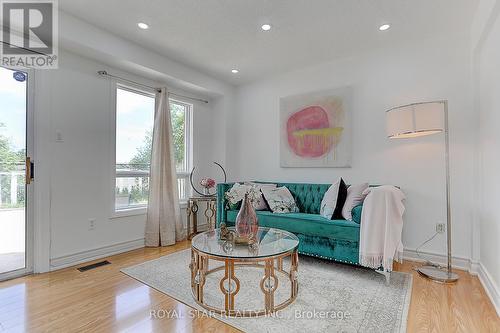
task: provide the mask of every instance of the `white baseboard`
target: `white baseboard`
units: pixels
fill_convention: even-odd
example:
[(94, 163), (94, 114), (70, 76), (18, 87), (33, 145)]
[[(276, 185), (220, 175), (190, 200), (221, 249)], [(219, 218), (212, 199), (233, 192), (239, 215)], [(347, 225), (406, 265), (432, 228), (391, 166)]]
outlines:
[[(427, 260), (440, 265), (445, 266), (447, 265), (447, 256), (443, 254), (432, 253), (432, 252), (419, 251), (420, 257), (418, 255), (415, 249), (404, 248), (403, 259), (413, 261), (419, 262), (423, 262)], [(452, 267), (457, 269), (464, 270), (470, 273), (474, 274), (478, 271), (474, 271), (471, 269), (476, 267), (469, 258), (459, 257), (452, 256)]]
[[(452, 267), (457, 269), (464, 270), (473, 275), (477, 275), (485, 291), (493, 305), (498, 315), (500, 316), (500, 294), (499, 289), (495, 282), (482, 263), (474, 261), (470, 259), (461, 257), (452, 257)], [(419, 251), (421, 257), (419, 257), (414, 249), (404, 249), (403, 258), (407, 260), (422, 262), (427, 260), (441, 265), (446, 266), (447, 262), (447, 255)]]
[(113, 255), (133, 250), (144, 247), (144, 238), (134, 240), (120, 243), (95, 249), (84, 251), (77, 253), (68, 255), (50, 259), (50, 271), (52, 271), (76, 265), (90, 261)]
[(495, 283), (491, 276), (482, 263), (478, 263), (478, 271), (477, 275), (487, 294), (496, 310), (498, 316), (500, 317), (500, 291), (498, 287)]
[[(134, 240), (90, 250), (84, 251), (69, 255), (53, 258), (50, 261), (50, 271), (58, 270), (90, 261), (125, 252), (144, 247), (145, 246), (143, 238)], [(198, 225), (198, 231), (202, 232), (208, 230), (208, 223), (202, 223)]]

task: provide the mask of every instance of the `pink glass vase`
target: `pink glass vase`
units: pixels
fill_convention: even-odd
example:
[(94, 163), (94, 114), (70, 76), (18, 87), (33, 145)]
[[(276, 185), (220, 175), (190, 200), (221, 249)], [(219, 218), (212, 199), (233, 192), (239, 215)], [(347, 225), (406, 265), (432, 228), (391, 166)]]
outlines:
[(256, 213), (254, 208), (246, 193), (241, 206), (241, 207), (237, 216), (235, 224), (237, 236), (241, 238), (248, 239), (254, 239), (258, 231), (258, 221)]

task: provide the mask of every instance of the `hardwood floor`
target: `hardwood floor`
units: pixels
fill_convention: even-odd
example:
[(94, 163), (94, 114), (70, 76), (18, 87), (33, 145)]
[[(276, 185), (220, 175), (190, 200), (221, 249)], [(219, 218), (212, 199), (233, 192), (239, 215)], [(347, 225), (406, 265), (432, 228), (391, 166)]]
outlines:
[[(215, 319), (205, 317), (191, 318), (189, 307), (123, 274), (119, 270), (126, 267), (190, 247), (188, 242), (183, 242), (174, 246), (165, 248), (145, 248), (106, 258), (113, 264), (81, 273), (73, 267), (49, 273), (24, 277), (0, 283), (0, 332), (177, 332), (238, 332), (237, 330)], [(411, 272), (414, 277), (413, 290), (408, 323), (408, 332), (500, 332), (500, 320), (477, 278), (459, 270), (460, 279), (456, 285), (442, 285), (422, 278), (412, 269), (415, 263), (407, 262), (396, 266), (397, 271)], [(150, 310), (156, 310), (159, 318), (151, 318)], [(170, 318), (166, 315), (169, 310), (171, 314)]]

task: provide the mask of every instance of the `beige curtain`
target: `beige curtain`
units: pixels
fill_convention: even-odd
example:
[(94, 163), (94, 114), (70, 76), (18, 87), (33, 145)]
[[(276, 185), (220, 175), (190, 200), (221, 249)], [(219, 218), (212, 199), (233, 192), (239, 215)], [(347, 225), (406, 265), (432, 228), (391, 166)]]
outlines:
[(179, 204), (176, 171), (175, 165), (170, 112), (167, 89), (162, 87), (160, 94), (158, 92), (153, 133), (150, 175), (150, 189), (145, 234), (145, 245), (153, 247), (171, 245), (184, 238)]

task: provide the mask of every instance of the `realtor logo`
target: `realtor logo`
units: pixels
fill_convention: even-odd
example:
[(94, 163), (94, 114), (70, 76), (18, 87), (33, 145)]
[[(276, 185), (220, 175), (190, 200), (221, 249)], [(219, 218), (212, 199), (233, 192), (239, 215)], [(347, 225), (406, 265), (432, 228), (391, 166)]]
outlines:
[(57, 68), (58, 62), (57, 55), (58, 51), (57, 18), (57, 0), (30, 1), (18, 0), (0, 0), (1, 14), (2, 22), (1, 31), (2, 42), (0, 54), (0, 65), (6, 67), (17, 69), (29, 68), (46, 69), (52, 69)]

